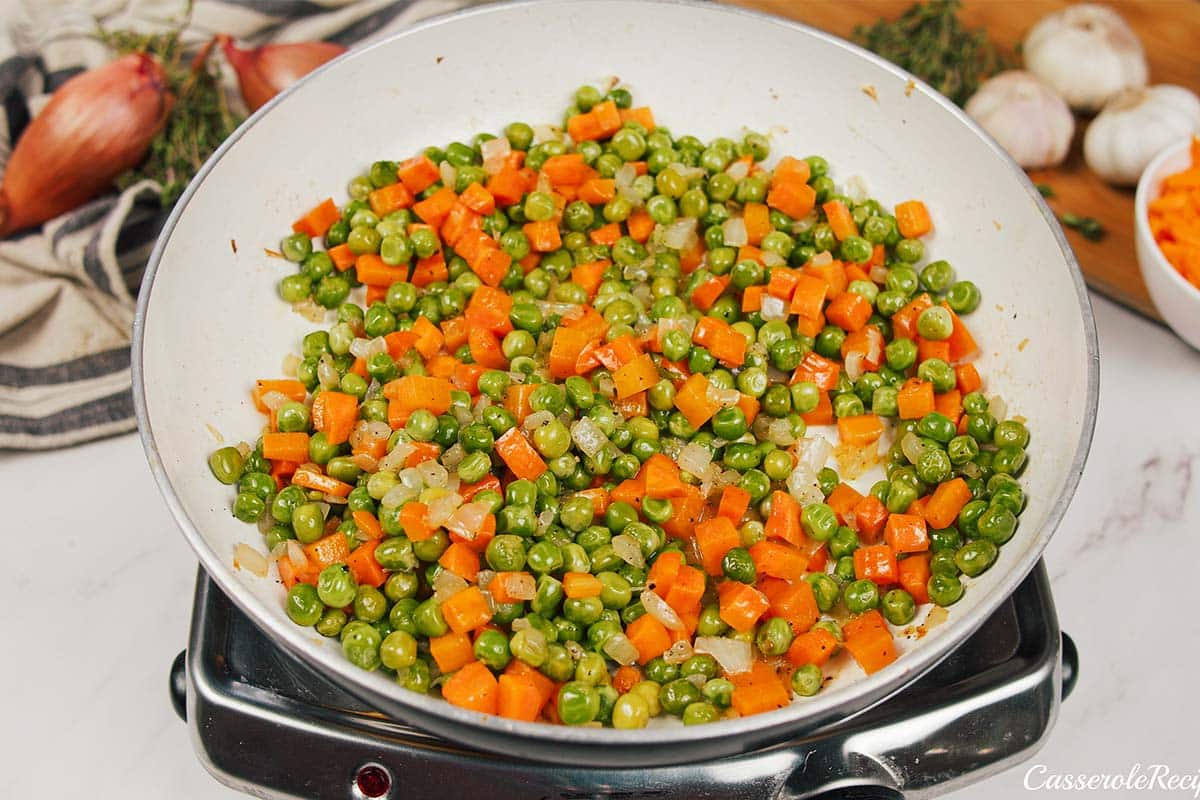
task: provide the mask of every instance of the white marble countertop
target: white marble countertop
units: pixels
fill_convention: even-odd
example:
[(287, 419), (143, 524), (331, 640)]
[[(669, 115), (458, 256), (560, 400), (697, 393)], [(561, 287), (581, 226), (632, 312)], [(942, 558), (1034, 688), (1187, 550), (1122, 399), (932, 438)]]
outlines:
[[(196, 560), (162, 503), (134, 434), (71, 449), (39, 454), (0, 454), (0, 479), (8, 517), (0, 602), (12, 624), (1, 661), (0, 797), (195, 798), (229, 798), (240, 796), (211, 779), (194, 757), (185, 725), (174, 715), (167, 693), (168, 668), (186, 642)], [(1200, 694), (1191, 689), (1200, 652), (1200, 618), (1195, 613), (1191, 570), (1200, 560), (1200, 439), (1195, 418), (1200, 402), (1200, 355), (1163, 330), (1097, 297), (1095, 304), (1102, 353), (1100, 411), (1092, 453), (1073, 505), (1046, 554), (1061, 623), (1078, 644), (1082, 666), (1079, 680), (1045, 746), (1032, 760), (957, 795), (992, 800), (1020, 793), (1031, 765), (1046, 766), (1032, 777), (1035, 784), (1055, 773), (1126, 773), (1137, 765), (1165, 764), (1178, 774), (1195, 774)]]

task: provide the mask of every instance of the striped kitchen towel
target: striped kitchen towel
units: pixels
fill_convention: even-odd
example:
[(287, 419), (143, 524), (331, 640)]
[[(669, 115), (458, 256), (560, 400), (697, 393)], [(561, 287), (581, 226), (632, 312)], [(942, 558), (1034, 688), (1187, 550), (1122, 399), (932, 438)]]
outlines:
[[(97, 199), (38, 228), (0, 241), (0, 448), (43, 449), (65, 446), (135, 429), (131, 392), (130, 347), (135, 300), (149, 253), (169, 211), (160, 207), (158, 184), (146, 181)], [(14, 10), (4, 9), (10, 42), (0, 43), (0, 172), (20, 132), (60, 85), (78, 72), (104, 63), (112, 57), (94, 37), (97, 22), (109, 29), (159, 30), (173, 28), (186, 12), (185, 0), (71, 0), (59, 3), (25, 0)], [(248, 43), (324, 40), (351, 46), (385, 36), (423, 17), (454, 10), (470, 0), (196, 0), (183, 41), (198, 45), (220, 31)], [(230, 95), (237, 97), (233, 76), (228, 74)]]

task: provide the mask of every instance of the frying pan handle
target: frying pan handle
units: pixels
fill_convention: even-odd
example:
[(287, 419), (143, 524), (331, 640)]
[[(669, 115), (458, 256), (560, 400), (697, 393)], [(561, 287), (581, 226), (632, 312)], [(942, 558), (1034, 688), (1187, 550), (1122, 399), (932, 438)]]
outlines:
[(1079, 657), (1077, 648), (1071, 637), (1064, 632), (1061, 636), (1062, 643), (1061, 692), (1061, 700), (1067, 699), (1073, 691), (1077, 683), (1079, 671)]
[(187, 651), (183, 650), (178, 654), (171, 665), (169, 677), (169, 692), (172, 705), (176, 713), (183, 721), (187, 722), (187, 710), (186, 706), (187, 692), (186, 659)]

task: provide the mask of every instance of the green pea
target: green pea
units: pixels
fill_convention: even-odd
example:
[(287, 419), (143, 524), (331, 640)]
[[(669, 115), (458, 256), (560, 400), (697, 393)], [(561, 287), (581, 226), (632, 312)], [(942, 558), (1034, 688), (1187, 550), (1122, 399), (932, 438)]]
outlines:
[(945, 295), (947, 303), (954, 312), (961, 315), (970, 313), (977, 308), (981, 300), (981, 294), (977, 286), (972, 281), (960, 281), (950, 286)]
[(721, 563), (722, 571), (726, 578), (746, 584), (754, 584), (756, 577), (756, 566), (748, 551), (741, 547), (735, 547), (726, 552)]
[(702, 696), (699, 689), (690, 681), (684, 678), (678, 678), (663, 685), (659, 693), (659, 701), (663, 709), (669, 713), (680, 717), (686, 708), (693, 703), (702, 702)]
[(340, 609), (326, 609), (321, 616), (315, 625), (315, 629), (320, 635), (331, 638), (339, 635), (347, 623), (348, 619), (346, 614)]
[(613, 707), (611, 718), (612, 726), (617, 729), (640, 729), (647, 726), (650, 716), (650, 706), (644, 697), (631, 691), (619, 697)]
[[(992, 467), (995, 472), (1001, 474), (1014, 475), (1019, 474), (1026, 461), (1026, 453), (1022, 448), (1014, 445), (1002, 445), (994, 452)], [(993, 431), (993, 440), (996, 435)]]
[[(503, 670), (511, 660), (511, 655), (508, 638), (501, 631), (488, 629), (481, 632), (474, 642), (473, 651), (474, 657), (490, 668), (497, 671)], [(415, 639), (414, 642), (413, 656), (415, 661)], [(386, 657), (383, 662), (387, 665)]]
[(763, 472), (756, 469), (751, 469), (746, 471), (738, 482), (738, 486), (750, 494), (752, 504), (756, 504), (762, 501), (771, 491), (771, 479)]
[(341, 633), (341, 642), (344, 655), (350, 662), (363, 669), (370, 671), (375, 669), (381, 664), (380, 653), (382, 637), (378, 631), (366, 622), (358, 621), (352, 621), (345, 626)]
[(704, 724), (714, 722), (719, 719), (719, 713), (714, 705), (706, 701), (697, 701), (686, 706), (681, 715), (683, 724), (688, 725)]
[(805, 531), (809, 536), (818, 541), (827, 541), (836, 533), (838, 526), (837, 515), (827, 503), (813, 503), (804, 507), (801, 516), (801, 522)]
[(953, 321), (950, 311), (941, 306), (932, 306), (923, 311), (917, 319), (917, 331), (925, 339), (937, 341), (948, 339), (953, 332)]
[(430, 668), (427, 662), (418, 658), (412, 665), (397, 672), (396, 677), (397, 683), (408, 690), (423, 694), (427, 694), (432, 683), (432, 678)]
[(883, 596), (881, 604), (882, 614), (888, 622), (894, 625), (905, 625), (912, 621), (915, 616), (916, 610), (915, 602), (911, 594), (902, 589), (892, 589)]
[(755, 643), (761, 653), (767, 657), (782, 655), (787, 651), (793, 641), (793, 633), (791, 625), (788, 621), (780, 617), (772, 617), (761, 626), (756, 636)]
[(812, 587), (819, 611), (826, 612), (830, 611), (838, 600), (841, 591), (837, 581), (827, 574), (822, 572), (805, 574), (804, 579)]
[(432, 597), (420, 603), (413, 611), (412, 616), (413, 622), (420, 634), (427, 637), (432, 638), (444, 635), (448, 632), (449, 628), (442, 614), (440, 601)]
[(600, 699), (595, 687), (579, 681), (572, 681), (563, 685), (559, 691), (556, 704), (559, 717), (565, 725), (582, 725), (593, 721), (599, 713)]
[(235, 447), (227, 446), (214, 451), (209, 458), (209, 468), (220, 483), (230, 485), (238, 482), (243, 475), (244, 460), (240, 452)]
[(1015, 514), (1007, 508), (1001, 505), (993, 504), (979, 515), (976, 522), (976, 528), (980, 537), (985, 540), (996, 545), (1005, 543), (1014, 535), (1017, 525), (1017, 520)]
[(878, 586), (872, 581), (865, 579), (853, 580), (846, 586), (843, 593), (843, 599), (848, 610), (852, 613), (861, 613), (875, 608), (879, 605), (880, 597)]
[(671, 501), (666, 498), (652, 498), (648, 497), (643, 499), (642, 506), (642, 512), (645, 517), (652, 522), (660, 524), (667, 522), (674, 514), (675, 510)]
[(325, 610), (324, 606), (318, 595), (317, 589), (309, 584), (303, 583), (296, 583), (288, 592), (286, 606), (286, 613), (293, 622), (304, 627), (315, 625), (320, 619)]
[(931, 601), (937, 605), (945, 607), (955, 604), (962, 597), (964, 590), (961, 581), (957, 576), (940, 573), (933, 573), (927, 584), (927, 590)]
[(822, 687), (824, 679), (821, 668), (814, 664), (807, 664), (798, 668), (792, 673), (791, 684), (793, 690), (798, 696), (809, 697), (816, 695)]
[(954, 557), (956, 565), (962, 573), (970, 577), (976, 577), (990, 568), (997, 558), (999, 550), (996, 544), (986, 539), (969, 541), (957, 550)]
[(353, 603), (357, 595), (358, 586), (352, 574), (342, 564), (334, 564), (324, 568), (318, 576), (316, 590), (321, 601), (328, 606), (338, 608), (349, 606)]

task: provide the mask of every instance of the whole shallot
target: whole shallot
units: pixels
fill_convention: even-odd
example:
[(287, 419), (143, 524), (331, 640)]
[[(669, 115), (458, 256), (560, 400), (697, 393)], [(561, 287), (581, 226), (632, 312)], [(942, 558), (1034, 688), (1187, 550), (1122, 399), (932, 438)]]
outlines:
[(0, 237), (36, 225), (77, 207), (107, 189), (117, 176), (138, 164), (146, 155), (149, 145), (165, 123), (174, 102), (164, 70), (157, 60), (147, 54), (131, 54), (76, 76), (63, 84), (21, 135), (6, 166), (0, 190)]
[(339, 45), (323, 42), (309, 42), (265, 45), (254, 49), (242, 49), (237, 47), (228, 35), (218, 37), (228, 60), (236, 72), (242, 97), (250, 111), (256, 111), (279, 92), (296, 82), (318, 67), (344, 53), (347, 49)]

